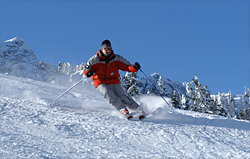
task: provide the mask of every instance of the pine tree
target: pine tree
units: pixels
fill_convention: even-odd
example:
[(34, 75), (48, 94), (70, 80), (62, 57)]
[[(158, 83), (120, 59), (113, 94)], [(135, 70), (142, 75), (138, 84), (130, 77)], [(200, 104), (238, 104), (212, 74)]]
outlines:
[(230, 90), (228, 94), (228, 99), (227, 104), (228, 102), (227, 106), (228, 104), (227, 110), (228, 108), (228, 116), (233, 117), (231, 118), (235, 118), (236, 117), (235, 106), (234, 97), (233, 99), (232, 93)]
[(191, 86), (191, 82), (185, 82), (187, 83), (183, 83), (183, 85), (186, 85), (186, 96), (183, 96), (182, 99), (183, 102), (181, 103), (185, 103), (185, 110), (194, 110), (194, 106), (195, 96), (192, 85)]
[[(186, 84), (186, 95), (189, 99), (189, 103), (188, 108), (190, 110), (196, 111), (204, 113), (217, 114), (219, 114), (223, 112), (223, 108), (222, 110), (217, 108), (215, 104), (214, 106), (214, 101), (211, 97), (210, 92), (207, 87), (207, 86), (202, 85), (199, 81), (198, 77), (196, 75), (195, 77), (191, 82), (187, 83)], [(194, 84), (194, 88), (193, 89), (191, 84)]]
[(138, 77), (137, 72), (127, 72), (125, 75), (125, 76), (123, 80), (125, 86), (125, 90), (126, 89), (128, 94), (131, 96), (139, 95), (140, 94), (140, 90), (138, 86), (140, 82), (138, 79)]
[(249, 98), (250, 97), (248, 89), (247, 91), (246, 89), (242, 100), (242, 104), (243, 104), (240, 110), (241, 119), (245, 119), (248, 120), (250, 119), (250, 115), (249, 113), (250, 109), (250, 105)]
[(183, 94), (182, 93), (181, 99), (181, 103), (182, 107), (184, 110), (188, 110), (189, 106), (188, 107), (188, 102), (189, 102), (187, 97)]
[(250, 89), (247, 90), (248, 94), (248, 104), (246, 110), (246, 116), (247, 120), (250, 120)]
[(228, 103), (228, 98), (229, 98), (227, 94), (222, 94), (219, 92), (217, 96), (214, 96), (214, 105), (216, 109), (214, 110), (216, 110), (214, 114), (223, 116), (227, 117), (225, 116), (231, 117), (230, 113), (230, 109), (229, 109), (230, 107)]
[(181, 104), (180, 93), (179, 93), (175, 90), (173, 90), (172, 97), (172, 107), (173, 105), (176, 109), (177, 108), (181, 109), (182, 108)]

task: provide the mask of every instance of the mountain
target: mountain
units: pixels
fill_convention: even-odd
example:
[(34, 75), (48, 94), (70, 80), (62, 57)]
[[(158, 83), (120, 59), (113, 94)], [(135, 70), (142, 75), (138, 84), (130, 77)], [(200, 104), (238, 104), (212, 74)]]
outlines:
[(15, 38), (5, 41), (6, 42), (0, 44), (0, 72), (12, 75), (14, 75), (22, 77), (29, 78), (41, 81), (47, 81), (48, 77), (42, 70), (36, 57), (33, 50), (25, 41), (20, 38)]
[(21, 38), (15, 37), (0, 44), (0, 73), (8, 74), (26, 78), (28, 78), (40, 81), (56, 83), (64, 85), (69, 85), (82, 77), (74, 76), (80, 73), (81, 66), (72, 66), (68, 63), (58, 62), (58, 66), (50, 64), (48, 64), (44, 61), (39, 62), (32, 48)]

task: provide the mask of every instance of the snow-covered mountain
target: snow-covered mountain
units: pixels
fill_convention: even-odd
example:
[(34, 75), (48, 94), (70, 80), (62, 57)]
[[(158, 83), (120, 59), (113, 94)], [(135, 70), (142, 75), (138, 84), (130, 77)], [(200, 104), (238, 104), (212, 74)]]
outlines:
[[(180, 82), (171, 80), (162, 76), (158, 73), (154, 73), (152, 74), (148, 77), (144, 77), (140, 78), (137, 74), (139, 73), (129, 72), (127, 72), (123, 78), (122, 79), (123, 86), (126, 88), (128, 94), (132, 95), (149, 94), (153, 94), (157, 95), (159, 90), (161, 95), (169, 97), (172, 97), (172, 94), (174, 90), (175, 90), (181, 94), (185, 94), (186, 93), (186, 89), (185, 88)], [(157, 89), (157, 90), (151, 85), (153, 84)]]
[(47, 81), (48, 77), (42, 70), (36, 57), (33, 50), (25, 41), (20, 38), (15, 38), (5, 41), (6, 42), (0, 44), (0, 72), (12, 75), (14, 75), (22, 77), (29, 78), (42, 81)]
[[(24, 159), (28, 158), (45, 159), (58, 158), (56, 159), (72, 158), (76, 159), (89, 158), (179, 158), (207, 158), (211, 159), (224, 158), (239, 158), (246, 159), (250, 158), (250, 122), (231, 119), (218, 116), (174, 109), (167, 106), (161, 98), (154, 96), (145, 95), (136, 99), (138, 103), (142, 102), (149, 115), (144, 121), (128, 121), (109, 104), (105, 100), (94, 88), (87, 85), (80, 85), (76, 87), (60, 99), (50, 107), (46, 105), (64, 91), (67, 87), (59, 85), (37, 81), (30, 79), (1, 74), (0, 76), (0, 158), (9, 159)], [(170, 103), (172, 99), (167, 99)]]
[(44, 61), (39, 62), (32, 48), (21, 38), (16, 37), (6, 41), (0, 44), (0, 73), (8, 74), (31, 79), (42, 81), (56, 83), (64, 85), (69, 85), (82, 77), (77, 76), (82, 68), (82, 65), (76, 66), (72, 66), (68, 63), (58, 62), (58, 66), (50, 64), (48, 64)]

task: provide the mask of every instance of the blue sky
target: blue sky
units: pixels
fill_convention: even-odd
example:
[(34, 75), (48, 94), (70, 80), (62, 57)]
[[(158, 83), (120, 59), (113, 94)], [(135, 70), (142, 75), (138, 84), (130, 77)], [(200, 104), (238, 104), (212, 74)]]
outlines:
[(227, 92), (231, 90), (233, 94), (240, 94), (244, 93), (245, 87), (249, 88), (250, 67), (249, 44), (249, 0), (144, 0), (127, 0), (102, 0), (32, 0), (0, 0), (0, 42), (16, 37), (22, 38), (34, 49), (39, 61), (42, 60), (52, 64), (56, 64), (60, 61), (75, 64), (86, 63), (89, 58), (95, 54), (100, 47), (101, 42), (107, 38), (111, 41), (114, 51), (128, 59), (131, 63), (138, 62), (140, 63), (144, 72), (148, 75), (157, 72), (163, 76), (182, 83), (183, 82), (191, 81), (194, 76), (198, 76), (202, 84), (207, 85), (212, 94), (216, 94), (219, 92)]

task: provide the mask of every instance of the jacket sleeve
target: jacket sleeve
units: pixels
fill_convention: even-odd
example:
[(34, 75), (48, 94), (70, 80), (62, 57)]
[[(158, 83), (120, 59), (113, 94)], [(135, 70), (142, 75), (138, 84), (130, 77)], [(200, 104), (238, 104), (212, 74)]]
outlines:
[(87, 74), (90, 70), (90, 66), (86, 64), (83, 71), (84, 75), (87, 76)]
[(96, 72), (95, 71), (92, 67), (92, 65), (93, 57), (89, 59), (87, 63), (84, 67), (84, 68), (83, 72), (86, 77), (88, 75), (86, 74), (90, 71)]
[(129, 61), (122, 57), (123, 56), (118, 55), (119, 61), (120, 61), (119, 64), (119, 69), (123, 71), (132, 72), (137, 72), (138, 70), (139, 69), (135, 69), (133, 65), (131, 65)]

